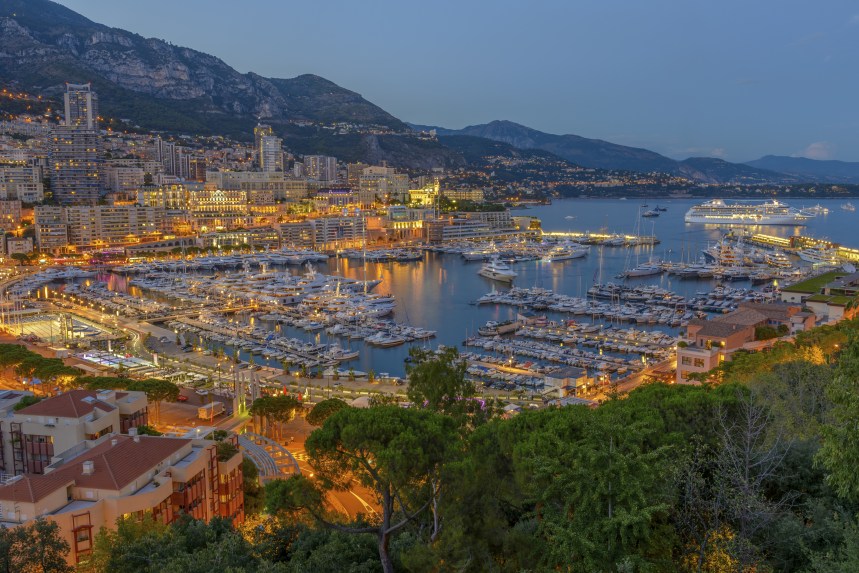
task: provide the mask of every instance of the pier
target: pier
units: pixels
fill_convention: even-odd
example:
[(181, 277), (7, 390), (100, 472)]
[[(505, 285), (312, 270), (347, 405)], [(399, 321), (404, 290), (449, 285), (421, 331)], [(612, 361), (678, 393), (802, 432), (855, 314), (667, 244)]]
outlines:
[(814, 247), (820, 247), (830, 249), (836, 249), (836, 255), (841, 258), (853, 262), (859, 262), (859, 249), (848, 247), (832, 241), (799, 235), (793, 235), (789, 237), (781, 237), (764, 234), (754, 234), (749, 237), (744, 238), (745, 242), (769, 248), (776, 248), (795, 253), (803, 249)]
[(543, 232), (543, 237), (554, 237), (571, 240), (587, 244), (604, 244), (615, 239), (623, 239), (625, 244), (632, 245), (655, 245), (661, 243), (657, 236), (649, 235), (613, 234), (611, 233), (586, 231), (582, 232), (561, 232), (554, 231), (550, 232)]

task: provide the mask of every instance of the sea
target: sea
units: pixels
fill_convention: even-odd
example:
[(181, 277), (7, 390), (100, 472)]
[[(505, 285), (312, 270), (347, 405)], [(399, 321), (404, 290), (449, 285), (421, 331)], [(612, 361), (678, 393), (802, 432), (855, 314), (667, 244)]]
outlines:
[[(258, 322), (287, 336), (324, 343), (338, 342), (342, 346), (361, 350), (361, 357), (340, 367), (403, 376), (410, 345), (433, 348), (440, 344), (462, 348), (462, 342), (490, 320), (500, 321), (515, 318), (517, 309), (509, 306), (473, 304), (476, 299), (494, 289), (501, 290), (507, 287), (478, 275), (481, 262), (467, 262), (459, 255), (428, 252), (423, 261), (404, 263), (369, 263), (336, 257), (317, 266), (319, 272), (359, 279), (383, 279), (374, 292), (394, 294), (398, 303), (392, 317), (396, 321), (437, 331), (437, 338), (385, 349), (326, 335), (323, 331), (307, 332), (302, 329)], [(575, 199), (555, 200), (552, 204), (514, 211), (514, 215), (531, 216), (541, 219), (543, 231), (578, 232), (605, 232), (656, 236), (660, 242), (654, 246), (624, 247), (592, 247), (588, 257), (553, 263), (530, 261), (511, 265), (518, 274), (513, 284), (522, 287), (539, 287), (574, 296), (585, 296), (588, 288), (598, 282), (621, 282), (616, 275), (647, 260), (696, 261), (703, 251), (732, 229), (727, 227), (684, 223), (684, 215), (691, 206), (701, 203), (700, 199), (620, 199)], [(859, 247), (859, 213), (841, 210), (842, 200), (823, 199), (818, 201), (789, 201), (790, 206), (803, 208), (818, 204), (829, 208), (829, 213), (810, 219), (803, 226), (743, 226), (736, 229), (785, 237), (799, 235), (831, 240), (852, 247)], [(627, 284), (656, 284), (686, 297), (715, 287), (714, 279), (684, 280), (665, 274), (628, 280)], [(656, 218), (641, 218), (640, 212), (658, 206), (668, 209)], [(241, 352), (242, 359), (265, 363), (266, 359)], [(561, 321), (573, 317), (549, 312), (548, 319)], [(732, 287), (751, 287), (748, 281), (731, 282)]]

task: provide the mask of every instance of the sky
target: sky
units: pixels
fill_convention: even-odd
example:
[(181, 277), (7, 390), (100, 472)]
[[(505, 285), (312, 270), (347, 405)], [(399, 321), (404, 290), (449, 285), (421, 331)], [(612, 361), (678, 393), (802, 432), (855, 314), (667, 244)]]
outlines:
[(548, 133), (570, 133), (653, 150), (675, 158), (707, 156), (742, 162), (770, 154), (859, 162), (859, 2), (842, 0), (535, 0), (515, 2), (506, 0), (322, 0), (295, 2), (276, 0), (148, 0), (141, 2), (108, 0), (59, 0), (64, 5), (95, 21), (215, 55), (242, 73), (252, 71), (268, 77), (291, 77), (306, 73), (317, 74), (359, 94), (406, 122), (457, 128), (504, 118)]

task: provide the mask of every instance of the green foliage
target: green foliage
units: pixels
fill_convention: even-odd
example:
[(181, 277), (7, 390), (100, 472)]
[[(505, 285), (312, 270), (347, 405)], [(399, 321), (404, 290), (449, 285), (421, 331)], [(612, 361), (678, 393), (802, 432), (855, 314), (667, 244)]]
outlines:
[(349, 406), (346, 402), (338, 398), (331, 398), (317, 403), (306, 416), (306, 421), (313, 426), (321, 426), (325, 421), (329, 417), (340, 410)]
[(773, 339), (779, 337), (780, 335), (777, 329), (767, 325), (764, 325), (755, 327), (755, 339), (760, 341)]
[(837, 493), (844, 498), (859, 501), (859, 473), (855, 472), (859, 464), (859, 430), (856, 423), (859, 418), (859, 338), (854, 337), (841, 354), (831, 382), (827, 387), (827, 395), (833, 405), (831, 414), (823, 428), (823, 442), (819, 455), (819, 459), (829, 472), (828, 480)]
[(259, 476), (258, 469), (250, 458), (243, 456), (241, 468), (243, 479), (242, 487), (244, 495), (244, 503), (245, 515), (250, 516), (255, 515), (263, 511), (265, 502), (264, 491), (259, 482)]
[(13, 408), (14, 411), (18, 411), (23, 409), (29, 406), (40, 402), (43, 398), (30, 395), (25, 395)]
[(0, 573), (71, 573), (74, 569), (65, 562), (70, 549), (69, 544), (63, 539), (56, 523), (40, 517), (30, 524), (12, 528), (0, 525)]
[(238, 447), (233, 444), (233, 443), (225, 441), (219, 441), (216, 445), (217, 458), (219, 462), (225, 462), (233, 458), (239, 451)]
[(154, 427), (147, 425), (140, 425), (135, 427), (138, 435), (159, 436), (163, 435), (163, 433), (158, 431)]

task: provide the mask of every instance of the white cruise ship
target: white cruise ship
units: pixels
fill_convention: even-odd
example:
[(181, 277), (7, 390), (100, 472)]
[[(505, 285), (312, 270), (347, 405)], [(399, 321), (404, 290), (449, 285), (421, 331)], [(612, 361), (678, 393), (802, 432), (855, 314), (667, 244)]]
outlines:
[(810, 217), (798, 210), (776, 200), (761, 202), (737, 201), (728, 203), (721, 199), (715, 199), (693, 207), (685, 214), (685, 222), (694, 223), (740, 225), (788, 225), (803, 224)]

